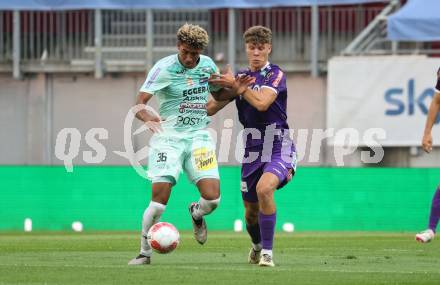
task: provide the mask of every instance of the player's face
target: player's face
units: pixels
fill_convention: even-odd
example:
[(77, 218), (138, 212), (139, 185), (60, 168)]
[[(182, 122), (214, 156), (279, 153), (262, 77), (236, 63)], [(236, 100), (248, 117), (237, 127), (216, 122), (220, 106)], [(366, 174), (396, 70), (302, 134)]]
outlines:
[(181, 64), (187, 68), (194, 68), (197, 64), (199, 60), (201, 52), (204, 50), (200, 49), (196, 49), (192, 48), (186, 44), (184, 43), (178, 43), (177, 48), (178, 46), (179, 54), (179, 60)]
[(266, 44), (250, 43), (246, 43), (246, 51), (249, 64), (249, 65), (252, 70), (256, 70), (261, 69), (265, 65), (268, 60), (270, 52), (272, 47), (271, 44), (265, 43)]

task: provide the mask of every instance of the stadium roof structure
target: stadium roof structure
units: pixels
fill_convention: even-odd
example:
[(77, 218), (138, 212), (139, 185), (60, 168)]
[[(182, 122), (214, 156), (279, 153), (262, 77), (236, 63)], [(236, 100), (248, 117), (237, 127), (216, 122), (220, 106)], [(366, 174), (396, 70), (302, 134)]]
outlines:
[(387, 38), (394, 41), (440, 41), (440, 0), (409, 0), (402, 8), (395, 13), (389, 16), (387, 22)]
[(201, 9), (230, 8), (249, 8), (278, 7), (283, 6), (287, 7), (298, 6), (308, 6), (317, 5), (321, 6), (328, 5), (346, 5), (367, 3), (380, 2), (389, 2), (389, 0), (188, 0), (184, 1), (166, 0), (156, 1), (158, 0), (16, 0), (14, 1), (0, 1), (0, 10), (66, 10), (89, 9), (144, 9), (148, 8), (161, 9), (192, 9), (196, 8)]

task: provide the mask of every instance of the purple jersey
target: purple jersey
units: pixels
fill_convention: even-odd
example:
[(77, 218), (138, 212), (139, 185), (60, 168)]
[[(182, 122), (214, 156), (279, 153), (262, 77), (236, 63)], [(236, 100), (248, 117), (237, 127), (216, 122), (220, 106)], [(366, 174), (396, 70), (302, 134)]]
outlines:
[(236, 104), (238, 111), (239, 119), (245, 129), (250, 128), (254, 128), (261, 132), (261, 139), (250, 138), (252, 137), (250, 135), (246, 140), (246, 148), (263, 145), (265, 132), (266, 128), (270, 125), (275, 124), (276, 128), (282, 131), (290, 129), (287, 123), (287, 96), (286, 77), (283, 71), (276, 65), (268, 63), (263, 69), (253, 72), (249, 69), (239, 72), (238, 75), (248, 75), (256, 78), (255, 83), (250, 87), (255, 90), (259, 90), (262, 88), (269, 88), (277, 93), (277, 97), (268, 109), (269, 110), (261, 112), (251, 105), (241, 96), (236, 98)]
[[(258, 157), (247, 162), (243, 160), (242, 171), (242, 180), (247, 183), (250, 192), (244, 195), (244, 200), (246, 195), (253, 195), (254, 190), (251, 181), (246, 181), (247, 178), (251, 179), (250, 175), (259, 171), (266, 171), (271, 172), (279, 177), (282, 186), (289, 176), (288, 171), (296, 168), (296, 160), (295, 147), (289, 136), (289, 127), (287, 121), (287, 96), (286, 77), (284, 73), (277, 65), (271, 64), (267, 64), (264, 68), (255, 72), (248, 70), (241, 71), (237, 74), (248, 75), (256, 78), (255, 82), (250, 88), (257, 90), (264, 88), (269, 88), (276, 92), (277, 96), (275, 100), (266, 111), (259, 111), (245, 100), (242, 95), (236, 98), (236, 104), (238, 111), (239, 119), (245, 129), (255, 129), (261, 134), (260, 139), (249, 134), (245, 138), (245, 158), (250, 157), (250, 153), (257, 153)], [(253, 201), (255, 197), (249, 197), (249, 201)], [(256, 175), (257, 181), (261, 175)]]

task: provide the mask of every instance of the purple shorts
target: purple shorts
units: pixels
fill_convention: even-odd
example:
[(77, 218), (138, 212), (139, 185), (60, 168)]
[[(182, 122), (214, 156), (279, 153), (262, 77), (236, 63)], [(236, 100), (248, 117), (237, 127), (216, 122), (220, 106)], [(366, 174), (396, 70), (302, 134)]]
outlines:
[[(249, 202), (258, 202), (258, 199), (256, 189), (257, 184), (261, 177), (266, 171), (277, 176), (280, 182), (277, 189), (284, 187), (291, 179), (295, 173), (296, 169), (296, 156), (295, 147), (292, 143), (292, 147), (281, 147), (281, 145), (274, 145), (270, 161), (265, 162), (260, 159), (252, 163), (244, 163), (242, 166), (242, 175), (241, 188), (243, 200)], [(250, 151), (256, 151), (258, 150), (247, 149), (245, 153), (246, 154)]]

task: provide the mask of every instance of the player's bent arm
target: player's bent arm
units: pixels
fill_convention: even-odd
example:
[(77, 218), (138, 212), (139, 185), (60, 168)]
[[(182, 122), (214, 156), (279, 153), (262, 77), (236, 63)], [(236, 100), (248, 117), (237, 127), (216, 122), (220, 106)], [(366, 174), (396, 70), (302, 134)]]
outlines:
[[(156, 117), (150, 114), (144, 109), (141, 110), (135, 114), (136, 118), (144, 122), (155, 121), (160, 120), (160, 118), (156, 118)], [(138, 97), (137, 95), (136, 105), (137, 105), (141, 104), (146, 105), (153, 95), (145, 92), (139, 92)]]
[(277, 96), (277, 93), (273, 90), (275, 89), (271, 88), (263, 86), (260, 90), (258, 90), (246, 89), (244, 93), (242, 94), (245, 100), (259, 111), (266, 111), (275, 100)]
[(209, 99), (209, 100), (206, 107), (207, 109), (207, 114), (208, 116), (212, 116), (222, 109), (228, 104), (232, 101), (230, 100), (228, 100), (218, 101), (214, 99)]
[(425, 127), (424, 134), (430, 134), (433, 126), (435, 122), (438, 112), (439, 114), (440, 108), (440, 92), (435, 91), (437, 92), (434, 93), (434, 97), (430, 105), (426, 122)]
[(215, 100), (218, 101), (229, 101), (236, 97), (237, 95), (232, 89), (228, 88), (222, 88), (218, 91), (212, 91), (211, 93)]

